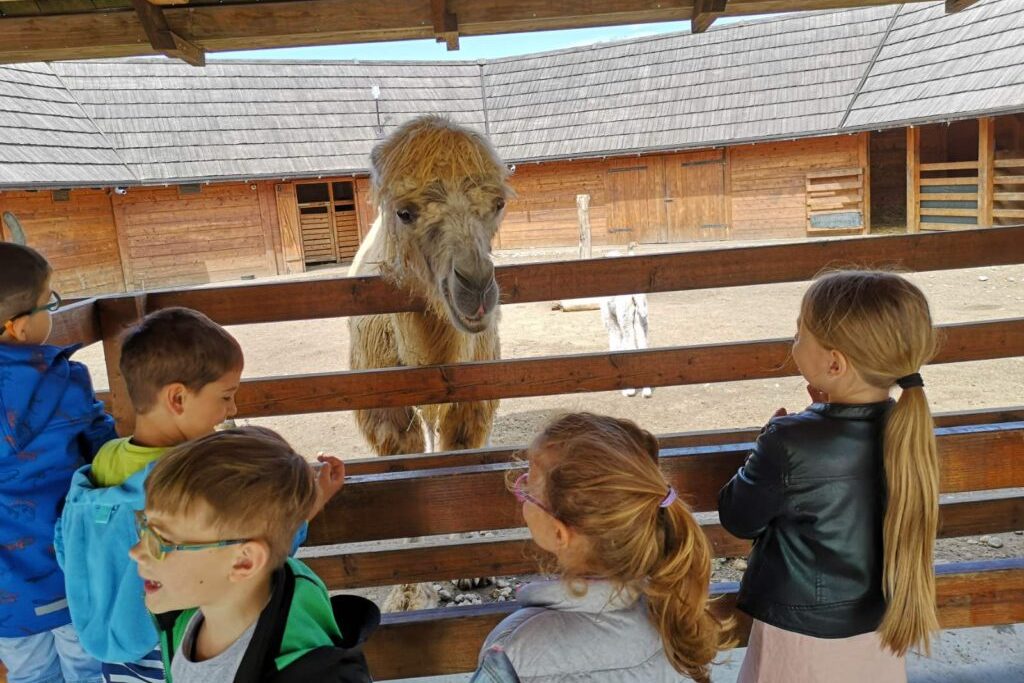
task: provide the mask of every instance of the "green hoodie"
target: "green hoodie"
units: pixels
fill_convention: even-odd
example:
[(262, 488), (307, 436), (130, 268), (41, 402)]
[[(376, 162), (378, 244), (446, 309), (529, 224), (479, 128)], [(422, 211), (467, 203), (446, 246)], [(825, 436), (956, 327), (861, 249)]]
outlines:
[[(286, 683), (315, 680), (330, 683), (363, 683), (372, 681), (360, 646), (380, 622), (380, 611), (370, 601), (353, 596), (336, 596), (330, 599), (322, 580), (300, 561), (290, 558), (273, 576), (273, 591), (269, 602), (260, 615), (250, 644), (243, 658), (233, 683)], [(196, 609), (157, 615), (161, 631), (161, 643), (167, 682), (171, 683), (171, 662), (179, 648), (188, 624)], [(349, 636), (343, 637), (339, 622)]]

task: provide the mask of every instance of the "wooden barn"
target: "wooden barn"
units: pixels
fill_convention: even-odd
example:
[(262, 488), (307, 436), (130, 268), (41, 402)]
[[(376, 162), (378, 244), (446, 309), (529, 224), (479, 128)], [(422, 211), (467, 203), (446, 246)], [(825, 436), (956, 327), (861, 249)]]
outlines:
[(948, 16), (941, 5), (910, 4), (788, 16), (725, 26), (700, 34), (673, 34), (481, 62), (216, 62), (200, 68), (162, 58), (17, 64), (0, 67), (0, 207), (6, 239), (16, 223), (56, 264), (63, 293), (81, 295), (260, 277), (350, 260), (373, 218), (368, 201), (368, 151), (379, 138), (413, 115), (438, 111), (488, 134), (515, 171), (512, 181), (517, 193), (494, 245), (499, 249), (576, 244), (578, 237), (576, 195), (589, 194), (595, 245), (852, 234), (880, 227), (937, 229), (997, 225), (1024, 217), (1024, 70), (1005, 68), (1024, 59), (1024, 7), (1011, 0), (987, 0)]

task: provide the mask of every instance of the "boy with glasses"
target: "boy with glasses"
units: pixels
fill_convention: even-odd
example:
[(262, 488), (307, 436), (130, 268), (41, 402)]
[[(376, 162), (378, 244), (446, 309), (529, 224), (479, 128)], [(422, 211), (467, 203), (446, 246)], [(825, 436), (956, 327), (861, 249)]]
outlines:
[(222, 431), (175, 448), (156, 464), (145, 484), (146, 510), (137, 516), (139, 543), (130, 550), (144, 583), (146, 607), (156, 614), (161, 627), (161, 648), (169, 680), (175, 683), (256, 682), (362, 683), (372, 681), (360, 646), (379, 623), (379, 611), (367, 600), (353, 596), (329, 597), (323, 582), (301, 562), (288, 557), (294, 535), (318, 504), (316, 475), (280, 436), (267, 428), (245, 427)]
[(52, 328), (51, 313), (60, 308), (60, 296), (51, 290), (52, 269), (46, 259), (32, 248), (0, 241), (0, 416), (0, 560), (0, 658), (7, 668), (9, 683), (99, 682), (101, 665), (85, 652), (70, 621), (64, 577), (54, 555), (54, 525), (76, 468), (91, 460), (103, 443), (116, 437), (113, 421), (96, 399), (86, 366), (69, 359), (78, 346), (60, 347), (46, 344)]

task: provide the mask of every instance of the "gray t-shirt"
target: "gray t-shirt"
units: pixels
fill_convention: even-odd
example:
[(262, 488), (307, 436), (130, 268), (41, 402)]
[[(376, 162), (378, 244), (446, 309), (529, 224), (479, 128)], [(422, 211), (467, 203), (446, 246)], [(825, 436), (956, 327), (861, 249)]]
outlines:
[(201, 662), (192, 662), (189, 657), (192, 652), (196, 636), (203, 621), (203, 614), (198, 610), (190, 620), (187, 626), (179, 648), (171, 664), (171, 677), (174, 683), (231, 683), (235, 678), (236, 674), (254, 633), (256, 621), (231, 645), (224, 651), (215, 657)]

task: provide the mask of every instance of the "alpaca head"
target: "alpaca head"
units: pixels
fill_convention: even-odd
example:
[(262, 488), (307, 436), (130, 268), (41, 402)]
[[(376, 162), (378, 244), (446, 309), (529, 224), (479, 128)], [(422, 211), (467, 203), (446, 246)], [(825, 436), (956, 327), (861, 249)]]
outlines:
[(486, 139), (479, 134), (438, 116), (424, 116), (406, 123), (374, 148), (371, 154), (373, 193), (386, 235), (386, 256), (380, 272), (425, 298), (432, 312), (449, 319), (456, 328), (472, 334), (484, 331), (496, 320), (498, 292), (491, 255), (491, 243), (503, 216), (506, 199), (513, 194), (506, 182), (508, 171)]

